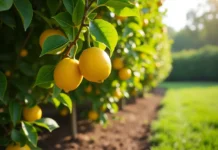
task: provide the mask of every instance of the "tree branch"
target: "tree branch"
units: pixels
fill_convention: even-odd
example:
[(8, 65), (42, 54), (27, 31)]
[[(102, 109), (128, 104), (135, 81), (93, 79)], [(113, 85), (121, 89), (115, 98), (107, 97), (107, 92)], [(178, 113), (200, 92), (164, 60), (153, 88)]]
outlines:
[[(79, 38), (79, 36), (81, 32), (83, 27), (87, 26), (87, 24), (85, 24), (85, 20), (87, 16), (87, 13), (92, 4), (95, 0), (93, 0), (89, 3), (91, 4), (88, 4), (88, 0), (86, 0), (85, 5), (84, 13), (81, 23), (80, 27), (76, 36), (73, 42), (71, 43), (70, 44), (67, 50), (66, 51), (65, 55), (64, 56), (64, 57), (68, 57), (71, 49), (74, 45), (75, 46)], [(76, 49), (74, 53), (74, 57), (77, 51)]]

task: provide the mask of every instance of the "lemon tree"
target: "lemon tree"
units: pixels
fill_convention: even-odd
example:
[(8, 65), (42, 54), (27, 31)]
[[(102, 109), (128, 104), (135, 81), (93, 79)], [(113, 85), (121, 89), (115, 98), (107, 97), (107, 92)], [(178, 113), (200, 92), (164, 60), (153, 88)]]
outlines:
[(0, 123), (3, 128), (0, 129), (0, 144), (10, 149), (37, 149), (38, 133), (42, 128), (49, 130), (50, 132), (59, 127), (55, 120), (43, 117), (43, 110), (41, 106), (48, 103), (52, 103), (56, 108), (60, 110), (60, 115), (65, 116), (69, 113), (73, 112), (74, 124), (74, 131), (76, 122), (75, 108), (89, 104), (90, 106), (83, 110), (80, 115), (96, 123), (107, 124), (107, 111), (114, 114), (119, 110), (118, 102), (148, 90), (154, 87), (159, 83), (166, 78), (171, 69), (170, 42), (167, 36), (166, 29), (162, 21), (164, 13), (159, 10), (163, 2), (158, 0), (48, 0), (40, 0), (36, 1), (24, 0), (8, 0), (0, 2), (0, 25), (1, 39), (0, 72)]

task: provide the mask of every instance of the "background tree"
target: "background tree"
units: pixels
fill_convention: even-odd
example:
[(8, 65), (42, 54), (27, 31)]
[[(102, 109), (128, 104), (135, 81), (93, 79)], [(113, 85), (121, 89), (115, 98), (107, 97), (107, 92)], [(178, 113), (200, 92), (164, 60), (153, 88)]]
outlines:
[(208, 0), (206, 4), (202, 4), (198, 6), (198, 8), (194, 10), (190, 10), (187, 14), (187, 25), (173, 37), (174, 41), (174, 43), (172, 47), (173, 51), (178, 51), (184, 49), (200, 48), (201, 47), (205, 45), (218, 45), (217, 38), (218, 40), (218, 34), (217, 30), (218, 22), (218, 2), (214, 0)]

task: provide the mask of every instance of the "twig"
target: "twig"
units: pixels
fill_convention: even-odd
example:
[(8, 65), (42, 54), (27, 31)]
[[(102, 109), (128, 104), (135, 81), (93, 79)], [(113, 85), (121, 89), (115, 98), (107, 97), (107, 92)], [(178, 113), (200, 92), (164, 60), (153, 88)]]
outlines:
[(23, 44), (21, 49), (23, 49), (26, 45), (33, 31), (33, 27), (31, 28), (30, 29), (30, 30)]
[[(84, 8), (84, 13), (81, 23), (79, 30), (73, 42), (71, 43), (70, 44), (67, 50), (66, 51), (65, 55), (64, 56), (64, 57), (68, 57), (71, 49), (74, 45), (76, 45), (77, 42), (79, 38), (79, 36), (81, 32), (83, 27), (87, 26), (87, 24), (85, 24), (85, 20), (87, 16), (87, 13), (92, 4), (95, 0), (93, 0), (89, 3), (91, 4), (88, 4), (88, 0), (86, 0), (85, 9)], [(77, 51), (78, 50), (75, 50), (74, 55), (75, 57), (75, 55)]]

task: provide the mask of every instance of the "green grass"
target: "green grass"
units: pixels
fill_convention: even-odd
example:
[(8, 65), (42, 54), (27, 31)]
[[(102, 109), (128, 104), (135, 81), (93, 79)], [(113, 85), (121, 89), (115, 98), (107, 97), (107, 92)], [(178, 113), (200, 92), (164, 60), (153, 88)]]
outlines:
[(160, 110), (158, 115), (158, 119), (152, 123), (152, 134), (151, 138), (152, 150), (218, 150), (218, 83), (183, 82), (171, 82), (160, 85), (164, 87), (168, 88), (166, 95), (161, 104), (163, 106)]

